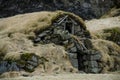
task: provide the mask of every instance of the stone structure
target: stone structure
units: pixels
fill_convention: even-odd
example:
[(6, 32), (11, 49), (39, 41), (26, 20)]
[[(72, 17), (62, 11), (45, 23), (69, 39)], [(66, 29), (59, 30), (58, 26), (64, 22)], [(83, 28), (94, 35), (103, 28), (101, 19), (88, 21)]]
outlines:
[[(85, 25), (82, 19), (79, 17), (71, 13), (62, 11), (50, 12), (48, 12), (44, 11), (46, 12), (41, 12), (22, 15), (20, 15), (0, 20), (0, 26), (1, 30), (0, 35), (0, 43), (1, 41), (0, 50), (0, 74), (11, 71), (23, 71), (32, 72), (36, 72), (36, 68), (41, 75), (42, 72), (46, 73), (47, 71), (49, 72), (53, 72), (57, 73), (62, 71), (63, 72), (74, 72), (74, 68), (78, 69), (80, 72), (93, 73), (104, 73), (107, 71), (113, 72), (115, 71), (119, 71), (120, 69), (120, 57), (119, 59), (120, 53), (120, 47), (116, 44), (107, 40), (93, 39), (92, 39), (90, 34), (87, 30)], [(26, 19), (25, 23), (22, 22)], [(119, 32), (117, 28), (118, 33), (119, 35)], [(119, 37), (119, 36), (116, 35), (116, 37)], [(116, 28), (115, 31), (116, 33)], [(117, 38), (115, 39), (118, 40)]]
[(56, 20), (55, 20), (49, 29), (44, 30), (44, 31), (39, 33), (34, 41), (34, 43), (38, 44), (38, 43), (42, 44), (55, 43), (56, 45), (60, 45), (65, 47), (66, 51), (70, 54), (68, 54), (72, 64), (73, 64), (73, 66), (77, 68), (81, 71), (83, 71), (87, 73), (98, 73), (102, 70), (101, 69), (98, 64), (97, 61), (97, 60), (101, 59), (101, 55), (96, 51), (92, 49), (93, 47), (91, 41), (90, 42), (91, 37), (89, 33), (86, 29), (85, 27), (84, 27), (73, 18), (72, 17), (68, 15), (63, 15), (65, 16), (61, 16)]

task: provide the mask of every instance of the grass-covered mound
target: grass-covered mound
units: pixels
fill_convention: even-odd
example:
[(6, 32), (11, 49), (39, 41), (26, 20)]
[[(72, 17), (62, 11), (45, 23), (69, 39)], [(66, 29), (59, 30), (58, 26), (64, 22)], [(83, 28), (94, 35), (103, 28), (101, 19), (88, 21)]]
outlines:
[(41, 12), (31, 13), (27, 14), (19, 15), (12, 17), (1, 19), (0, 20), (0, 65), (1, 63), (0, 67), (1, 69), (0, 74), (5, 72), (12, 71), (23, 71), (32, 72), (33, 75), (43, 73), (50, 73), (69, 72), (75, 72), (78, 70), (74, 69), (69, 60), (67, 53), (63, 47), (52, 44), (40, 45), (42, 44), (40, 44), (36, 46), (31, 39), (35, 38), (35, 37), (38, 32), (42, 32), (45, 29), (49, 28), (56, 19), (63, 15), (67, 15), (66, 14), (72, 17), (73, 18), (85, 28), (86, 28), (84, 23), (81, 18), (71, 13), (60, 11), (53, 12), (49, 12), (43, 11), (45, 12)]
[(106, 34), (111, 34), (107, 36), (106, 35), (106, 40), (109, 40), (114, 42), (119, 45), (120, 45), (120, 28), (116, 27), (117, 28), (105, 29), (104, 32)]
[(115, 42), (117, 44), (120, 46), (120, 28), (119, 27), (116, 27), (112, 28), (104, 29), (102, 30), (97, 32), (95, 35), (97, 38), (103, 39)]
[[(44, 73), (54, 73), (71, 72), (75, 72), (79, 71), (75, 69), (72, 65), (69, 59), (68, 54), (63, 46), (52, 44), (54, 43), (44, 44), (45, 45), (39, 44), (34, 44), (33, 39), (35, 39), (36, 36), (39, 32), (39, 34), (44, 30), (50, 28), (53, 22), (61, 16), (65, 15), (69, 15), (71, 17), (80, 24), (81, 27), (85, 27), (84, 28), (86, 31), (86, 27), (82, 19), (79, 17), (71, 13), (60, 11), (53, 12), (49, 12), (43, 11), (45, 12), (41, 12), (31, 13), (27, 14), (19, 15), (12, 17), (0, 19), (0, 64), (1, 74), (5, 72), (12, 71), (20, 71), (33, 72), (30, 74), (34, 75)], [(92, 67), (93, 71), (98, 72), (115, 71), (119, 69), (119, 61), (118, 57), (120, 54), (120, 47), (115, 44), (109, 41), (96, 40), (89, 44), (89, 41), (93, 41), (91, 39), (87, 41), (82, 41), (85, 42), (86, 42), (86, 46), (84, 48), (84, 44), (80, 43), (84, 49), (87, 45), (88, 46), (87, 48), (93, 49), (93, 48), (98, 51), (97, 55), (92, 52), (89, 54), (85, 54), (85, 56), (83, 52), (82, 56), (88, 57), (88, 59), (84, 58), (85, 60), (83, 61), (88, 63), (87, 64), (85, 63), (83, 64)], [(100, 70), (99, 71), (95, 71), (97, 70), (93, 68), (97, 66), (98, 69), (100, 66)], [(85, 69), (92, 70), (87, 68), (90, 68), (86, 66)], [(79, 40), (81, 39), (77, 38), (77, 42), (79, 42)], [(81, 50), (81, 46), (79, 45), (78, 46)], [(116, 66), (116, 63), (118, 63), (117, 67), (113, 67)], [(80, 53), (81, 51), (79, 50), (78, 52)], [(95, 59), (95, 61), (93, 61), (91, 60)], [(111, 70), (114, 68), (115, 68), (115, 70)], [(87, 61), (90, 59), (91, 61)], [(93, 50), (88, 50), (91, 51)], [(102, 54), (102, 59), (101, 57)], [(99, 55), (100, 53), (100, 57)]]
[(97, 39), (96, 40), (92, 40), (92, 42), (94, 46), (94, 48), (98, 50), (102, 56), (101, 60), (98, 60), (99, 65), (102, 67), (103, 67), (102, 73), (103, 72), (109, 72), (109, 71), (113, 72), (117, 70), (118, 71), (120, 71), (120, 47), (116, 44), (113, 42), (107, 40)]
[(28, 35), (33, 33), (37, 33), (37, 32), (47, 28), (51, 26), (53, 22), (54, 21), (59, 17), (63, 15), (67, 15), (66, 14), (72, 17), (79, 23), (84, 27), (85, 27), (85, 25), (82, 19), (79, 17), (71, 13), (67, 12), (60, 11), (52, 12), (48, 12), (44, 11), (42, 12), (31, 13), (27, 14), (19, 15), (13, 17), (5, 18), (0, 20), (0, 35), (4, 35), (9, 36), (12, 34), (17, 33), (29, 34)]

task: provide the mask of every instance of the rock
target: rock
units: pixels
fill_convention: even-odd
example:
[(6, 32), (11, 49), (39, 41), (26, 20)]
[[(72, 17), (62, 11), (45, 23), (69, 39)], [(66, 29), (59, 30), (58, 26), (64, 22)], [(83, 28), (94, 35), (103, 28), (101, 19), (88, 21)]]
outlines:
[(99, 60), (103, 57), (102, 56), (101, 54), (95, 54), (97, 55), (92, 55), (90, 56), (90, 60)]
[(87, 60), (87, 55), (83, 55), (83, 60)]
[(92, 73), (99, 73), (101, 69), (97, 68), (89, 68), (89, 71)]
[(78, 62), (77, 57), (77, 53), (69, 53), (69, 57), (70, 61), (73, 66), (74, 67), (78, 69)]
[(93, 68), (98, 68), (98, 63), (95, 61), (88, 61), (88, 67)]
[(78, 31), (80, 32), (76, 32), (77, 35), (79, 36), (83, 36), (84, 34), (85, 33)]
[(69, 56), (72, 58), (77, 59), (77, 53), (69, 53)]
[(86, 3), (86, 2), (81, 5), (85, 8), (91, 8), (91, 4), (90, 3)]
[(33, 72), (34, 70), (34, 66), (33, 66), (29, 64), (27, 64), (24, 69), (26, 70), (24, 71)]
[(90, 68), (98, 68), (98, 63), (95, 61), (87, 61), (83, 62), (84, 65), (89, 67)]
[(1, 61), (0, 64), (0, 74), (1, 74), (8, 71), (7, 67), (8, 63), (7, 61)]
[(65, 32), (62, 32), (60, 35), (62, 39), (63, 40), (67, 40), (71, 38), (69, 34), (65, 34)]
[(37, 36), (41, 38), (42, 37), (46, 36), (48, 34), (45, 32), (41, 33)]
[(87, 55), (89, 54), (83, 56), (84, 61), (85, 60), (94, 61), (99, 61), (102, 57), (102, 55), (100, 54), (93, 54), (95, 55), (91, 54)]
[(27, 63), (35, 67), (39, 66), (38, 65), (38, 63), (31, 61), (27, 61)]
[(36, 56), (32, 56), (31, 61), (32, 59), (32, 61), (37, 63), (38, 61), (38, 57)]
[(71, 59), (72, 66), (78, 69), (78, 60), (76, 59)]
[(16, 62), (12, 62), (8, 68), (8, 71), (20, 71), (19, 67), (18, 67)]
[(34, 41), (34, 43), (37, 43), (41, 41), (41, 39), (40, 38), (36, 38)]
[(96, 50), (90, 49), (86, 50), (83, 52), (86, 53), (88, 55), (93, 55), (100, 54), (100, 52)]
[(48, 36), (48, 35), (43, 39), (48, 40), (50, 40), (51, 36)]
[(84, 66), (87, 66), (88, 64), (87, 60), (86, 62), (85, 60), (83, 63)]
[(61, 41), (60, 42), (58, 38), (53, 38), (52, 37), (51, 42), (56, 43), (62, 42)]
[(47, 31), (43, 31), (48, 34), (49, 33), (51, 33), (51, 30), (45, 30)]
[(79, 53), (83, 52), (83, 48), (80, 44), (76, 43), (75, 45), (76, 45), (77, 50)]
[(71, 49), (70, 47), (70, 52), (72, 53), (76, 53), (77, 52), (77, 48), (76, 47), (72, 47)]
[(70, 42), (67, 40), (65, 41), (63, 41), (63, 45), (66, 45)]

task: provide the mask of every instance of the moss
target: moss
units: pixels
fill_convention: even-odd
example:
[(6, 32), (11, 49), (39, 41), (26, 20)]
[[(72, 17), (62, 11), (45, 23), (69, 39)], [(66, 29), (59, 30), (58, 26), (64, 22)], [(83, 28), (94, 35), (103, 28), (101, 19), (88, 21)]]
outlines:
[(25, 53), (21, 55), (21, 59), (18, 61), (17, 62), (20, 67), (22, 67), (25, 71), (29, 72), (33, 72), (35, 68), (36, 67), (31, 66), (33, 67), (31, 68), (27, 61), (31, 60), (32, 57), (36, 55), (33, 53)]
[(106, 40), (109, 40), (114, 42), (118, 44), (119, 46), (120, 44), (117, 43), (120, 42), (120, 28), (116, 27), (117, 28), (106, 29), (105, 28), (104, 33), (110, 33), (110, 35), (106, 36)]
[(33, 53), (25, 53), (21, 55), (21, 59), (23, 59), (18, 61), (17, 62), (20, 67), (21, 65), (23, 69), (28, 72), (33, 72), (35, 68), (35, 66), (30, 65), (27, 61), (31, 60), (32, 56), (35, 56), (39, 58), (39, 64), (43, 64), (48, 61), (47, 59), (43, 57), (39, 57)]
[(84, 31), (85, 36), (91, 38), (90, 32), (87, 30)]
[(26, 61), (22, 60), (18, 60), (17, 62), (19, 66), (25, 66), (26, 65)]
[(26, 61), (31, 59), (34, 54), (35, 53), (25, 53), (21, 55), (21, 59)]

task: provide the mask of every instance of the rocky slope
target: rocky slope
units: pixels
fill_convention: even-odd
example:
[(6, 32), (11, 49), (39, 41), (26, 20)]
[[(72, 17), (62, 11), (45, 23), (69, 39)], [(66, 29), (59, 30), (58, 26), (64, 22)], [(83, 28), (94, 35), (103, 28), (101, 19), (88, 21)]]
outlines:
[(98, 18), (107, 12), (113, 7), (115, 6), (119, 7), (120, 1), (118, 0), (73, 0), (75, 1), (71, 0), (0, 0), (0, 16), (1, 18), (4, 17), (12, 16), (18, 14), (26, 13), (30, 12), (43, 11), (47, 11), (45, 10), (50, 11), (61, 10), (68, 11), (72, 12), (80, 16), (84, 19), (87, 19)]

